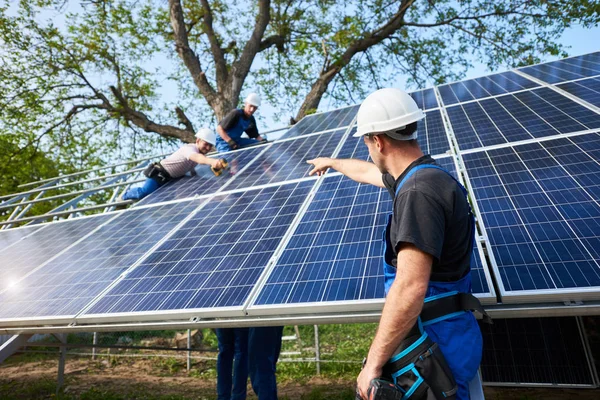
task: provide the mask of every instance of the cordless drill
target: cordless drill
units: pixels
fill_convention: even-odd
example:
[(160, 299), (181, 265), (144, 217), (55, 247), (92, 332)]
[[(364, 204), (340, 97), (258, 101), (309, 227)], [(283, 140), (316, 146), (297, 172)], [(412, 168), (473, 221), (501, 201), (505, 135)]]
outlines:
[[(393, 383), (386, 380), (378, 379), (373, 379), (367, 391), (367, 400), (402, 400), (403, 394)], [(356, 396), (356, 400), (363, 400), (357, 392)]]
[(213, 172), (215, 176), (220, 176), (225, 169), (229, 166), (227, 161), (226, 160), (222, 158), (220, 160), (222, 167), (223, 168), (217, 169), (211, 166), (211, 171)]

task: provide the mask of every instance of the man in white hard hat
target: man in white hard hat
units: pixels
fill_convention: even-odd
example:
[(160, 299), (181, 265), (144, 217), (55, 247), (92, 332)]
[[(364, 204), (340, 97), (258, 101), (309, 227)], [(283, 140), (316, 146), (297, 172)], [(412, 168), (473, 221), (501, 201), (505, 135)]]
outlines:
[(209, 165), (217, 176), (226, 166), (225, 161), (204, 156), (215, 146), (216, 138), (215, 132), (207, 128), (201, 128), (195, 135), (196, 139), (195, 143), (185, 144), (172, 154), (161, 161), (157, 163), (150, 164), (144, 173), (147, 178), (142, 186), (131, 188), (121, 196), (122, 200), (139, 200), (151, 193), (170, 180), (181, 177), (187, 173), (192, 171), (198, 165)]
[[(218, 152), (226, 152), (250, 145), (258, 143), (264, 140), (260, 135), (258, 131), (255, 119), (253, 115), (261, 104), (260, 96), (255, 93), (250, 93), (244, 101), (244, 107), (240, 109), (235, 109), (229, 112), (219, 123), (217, 127), (218, 136), (216, 140), (216, 147)], [(248, 135), (248, 138), (241, 137), (244, 132)]]
[(365, 400), (372, 388), (383, 383), (377, 380), (391, 381), (399, 391), (415, 399), (469, 399), (469, 382), (476, 377), (482, 354), (482, 336), (472, 310), (483, 311), (477, 299), (471, 294), (470, 262), (475, 230), (474, 221), (464, 187), (446, 171), (439, 167), (431, 157), (423, 154), (417, 142), (417, 122), (425, 116), (410, 96), (399, 89), (381, 89), (367, 97), (358, 110), (356, 138), (362, 136), (373, 162), (350, 159), (317, 158), (307, 161), (315, 166), (311, 173), (323, 174), (330, 167), (354, 180), (387, 189), (393, 200), (393, 207), (384, 236), (383, 268), (386, 298), (378, 329), (369, 351), (364, 367), (357, 380), (357, 392)]

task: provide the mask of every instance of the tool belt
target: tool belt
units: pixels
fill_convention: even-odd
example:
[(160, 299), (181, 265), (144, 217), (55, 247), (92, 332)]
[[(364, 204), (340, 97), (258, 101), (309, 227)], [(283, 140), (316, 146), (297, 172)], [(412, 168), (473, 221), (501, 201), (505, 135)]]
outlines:
[(148, 165), (148, 167), (143, 172), (146, 177), (155, 180), (160, 186), (171, 180), (172, 178), (170, 175), (159, 162), (155, 162)]
[(451, 370), (437, 344), (428, 336), (423, 327), (461, 314), (466, 311), (477, 311), (483, 314), (483, 321), (491, 324), (491, 319), (485, 311), (476, 297), (469, 293), (450, 292), (426, 298), (422, 311), (415, 325), (403, 341), (393, 357), (383, 366), (382, 379), (394, 383), (401, 395), (401, 400), (451, 400), (456, 399), (457, 385)]

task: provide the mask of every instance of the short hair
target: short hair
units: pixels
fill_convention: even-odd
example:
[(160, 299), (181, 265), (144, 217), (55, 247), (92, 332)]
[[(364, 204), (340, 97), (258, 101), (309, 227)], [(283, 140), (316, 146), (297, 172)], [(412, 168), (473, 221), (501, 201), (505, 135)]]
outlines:
[(392, 130), (385, 132), (364, 135), (370, 138), (377, 135), (384, 135), (390, 140), (397, 143), (400, 142), (408, 143), (412, 143), (416, 142), (416, 139), (403, 140), (403, 137), (409, 137), (414, 134), (417, 130), (417, 122), (414, 122), (407, 125), (401, 129)]

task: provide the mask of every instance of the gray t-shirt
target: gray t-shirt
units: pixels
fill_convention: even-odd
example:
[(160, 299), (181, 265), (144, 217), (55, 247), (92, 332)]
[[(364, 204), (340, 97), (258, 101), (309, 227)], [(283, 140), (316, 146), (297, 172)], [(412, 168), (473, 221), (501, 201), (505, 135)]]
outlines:
[(472, 228), (469, 205), (461, 189), (454, 179), (445, 172), (437, 169), (429, 168), (418, 170), (404, 183), (397, 196), (395, 194), (396, 187), (412, 167), (422, 164), (435, 164), (435, 160), (429, 156), (423, 156), (412, 163), (396, 180), (389, 174), (383, 174), (383, 183), (394, 199), (390, 236), (390, 241), (395, 246), (386, 253), (386, 261), (395, 267), (397, 262), (397, 249), (401, 243), (410, 243), (434, 257), (431, 281), (456, 281), (465, 275), (470, 269)]

